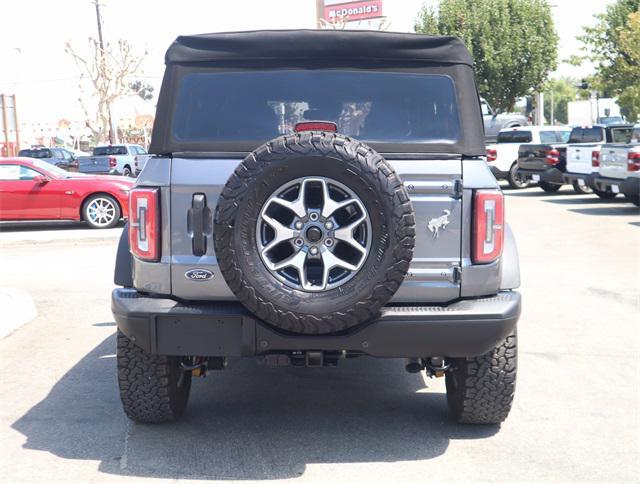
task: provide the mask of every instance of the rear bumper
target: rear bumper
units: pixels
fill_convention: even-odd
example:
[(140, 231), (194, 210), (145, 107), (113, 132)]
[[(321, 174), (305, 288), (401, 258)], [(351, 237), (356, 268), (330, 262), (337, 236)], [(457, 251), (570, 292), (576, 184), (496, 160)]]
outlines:
[(517, 172), (519, 176), (529, 181), (535, 181), (533, 176), (539, 176), (541, 181), (548, 183), (555, 184), (564, 184), (565, 182), (563, 178), (563, 172), (557, 168), (553, 167), (544, 170), (532, 170), (528, 169), (518, 168)]
[[(583, 173), (564, 173), (563, 178), (564, 182), (568, 184), (575, 184), (573, 183), (583, 184), (584, 186), (591, 187), (591, 181), (592, 175)], [(582, 180), (582, 183), (579, 181)]]
[(444, 306), (415, 307), (411, 306), (384, 307), (379, 318), (349, 333), (341, 335), (290, 335), (276, 330), (256, 318), (239, 303), (206, 303), (184, 304), (168, 298), (153, 298), (140, 294), (135, 289), (115, 288), (112, 294), (112, 310), (119, 330), (148, 352), (158, 354), (204, 356), (252, 356), (293, 351), (341, 351), (356, 352), (377, 357), (425, 357), (430, 356), (467, 357), (484, 355), (515, 328), (521, 309), (521, 295), (514, 291), (505, 291), (491, 297), (463, 300)]
[(624, 180), (620, 179), (604, 177), (597, 175), (592, 178), (593, 187), (602, 191), (611, 191), (615, 193), (623, 193), (628, 199), (637, 200), (640, 196), (640, 178), (636, 177), (629, 177)]

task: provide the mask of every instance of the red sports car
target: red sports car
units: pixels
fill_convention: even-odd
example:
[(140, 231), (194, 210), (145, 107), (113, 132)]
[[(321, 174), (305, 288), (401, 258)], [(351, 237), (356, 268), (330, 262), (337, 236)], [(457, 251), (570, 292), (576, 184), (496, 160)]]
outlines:
[(15, 157), (17, 158), (0, 158), (0, 221), (37, 220), (83, 220), (92, 228), (109, 228), (115, 226), (121, 218), (128, 218), (128, 192), (135, 183), (130, 179), (117, 176), (94, 176), (68, 172), (46, 162), (37, 159)]

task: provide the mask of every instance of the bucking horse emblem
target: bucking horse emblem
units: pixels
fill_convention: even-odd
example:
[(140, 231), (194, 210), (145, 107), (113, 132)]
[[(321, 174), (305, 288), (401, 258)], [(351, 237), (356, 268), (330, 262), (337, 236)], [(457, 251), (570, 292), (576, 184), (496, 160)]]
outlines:
[(444, 230), (449, 223), (449, 219), (450, 211), (445, 209), (442, 215), (436, 218), (431, 219), (428, 223), (428, 229), (433, 233), (433, 237), (438, 238), (440, 230)]

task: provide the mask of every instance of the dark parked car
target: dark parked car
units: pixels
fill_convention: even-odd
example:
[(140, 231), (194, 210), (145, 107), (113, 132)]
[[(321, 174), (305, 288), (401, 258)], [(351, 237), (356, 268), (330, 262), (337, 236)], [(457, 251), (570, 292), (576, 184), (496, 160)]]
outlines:
[(407, 371), (445, 377), (449, 407), (455, 421), (496, 425), (508, 416), (515, 389), (517, 340), (515, 327), (520, 314), (519, 267), (515, 242), (504, 219), (504, 196), (486, 163), (482, 121), (471, 56), (460, 39), (384, 32), (307, 30), (242, 32), (179, 37), (169, 49), (150, 150), (152, 154), (131, 193), (130, 219), (117, 252), (112, 308), (117, 325), (117, 360), (120, 395), (126, 415), (139, 423), (177, 420), (186, 408), (192, 377), (225, 368), (228, 356), (248, 357), (270, 366), (326, 367), (352, 357), (404, 358)]
[(54, 147), (52, 148), (34, 148), (21, 150), (18, 155), (20, 157), (26, 157), (38, 159), (52, 164), (68, 171), (78, 171), (78, 163), (74, 154), (67, 149)]

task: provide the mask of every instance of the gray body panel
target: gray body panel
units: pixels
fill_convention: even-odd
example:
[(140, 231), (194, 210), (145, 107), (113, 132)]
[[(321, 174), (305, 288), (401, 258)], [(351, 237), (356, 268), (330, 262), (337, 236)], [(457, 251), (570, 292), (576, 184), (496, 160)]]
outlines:
[[(410, 270), (404, 282), (392, 300), (393, 303), (446, 303), (460, 298), (494, 294), (501, 288), (516, 288), (519, 277), (510, 276), (505, 284), (502, 271), (502, 259), (492, 264), (473, 266), (470, 257), (472, 188), (497, 188), (497, 183), (483, 160), (448, 159), (388, 160), (404, 183), (410, 195), (416, 216), (416, 244)], [(219, 269), (213, 246), (213, 231), (209, 228), (206, 232), (206, 250), (202, 256), (193, 255), (192, 238), (187, 221), (194, 194), (205, 194), (208, 208), (214, 211), (220, 193), (229, 177), (241, 160), (237, 158), (151, 158), (138, 179), (137, 186), (162, 186), (162, 260), (158, 263), (144, 263), (134, 259), (134, 287), (147, 292), (165, 294), (188, 300), (207, 300), (230, 301), (236, 299), (226, 284)], [(445, 209), (449, 211), (449, 224), (435, 237), (428, 227), (428, 222), (444, 214)], [(192, 269), (205, 269), (214, 273), (211, 279), (194, 281), (187, 278), (184, 273)], [(464, 176), (462, 196), (459, 191)]]

